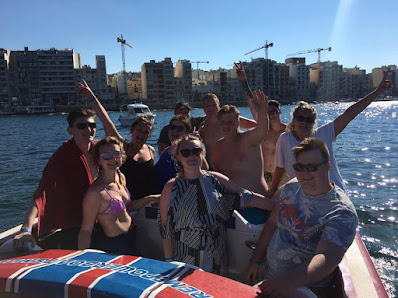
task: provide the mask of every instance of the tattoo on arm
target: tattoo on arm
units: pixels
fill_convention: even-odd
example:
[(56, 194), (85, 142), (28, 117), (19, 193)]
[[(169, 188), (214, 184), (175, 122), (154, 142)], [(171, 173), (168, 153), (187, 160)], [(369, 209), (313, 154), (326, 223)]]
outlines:
[(244, 93), (245, 91), (246, 96), (252, 99), (253, 99), (253, 94), (251, 89), (247, 81), (247, 80), (243, 82), (242, 81), (242, 86)]

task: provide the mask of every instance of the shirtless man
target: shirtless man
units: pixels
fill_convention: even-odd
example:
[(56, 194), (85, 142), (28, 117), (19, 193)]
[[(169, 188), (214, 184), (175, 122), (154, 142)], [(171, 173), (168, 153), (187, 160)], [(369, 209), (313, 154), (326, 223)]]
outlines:
[(41, 181), (28, 207), (20, 233), (14, 237), (14, 248), (18, 250), (26, 250), (30, 241), (34, 246), (36, 242), (32, 235), (32, 228), (36, 217), (38, 217), (38, 238), (46, 239), (38, 244), (45, 249), (53, 248), (72, 249), (77, 249), (77, 241), (82, 219), (82, 204), (83, 198), (91, 183), (97, 176), (97, 164), (94, 157), (93, 149), (93, 142), (96, 131), (95, 111), (84, 108), (76, 108), (70, 112), (67, 119), (69, 125), (67, 129), (72, 138), (59, 147), (49, 160), (43, 172)]
[[(199, 130), (200, 135), (205, 145), (206, 149), (206, 159), (211, 169), (212, 167), (212, 154), (214, 146), (219, 139), (223, 136), (217, 115), (220, 108), (220, 103), (218, 97), (212, 93), (208, 93), (203, 99), (203, 109), (207, 117), (206, 121), (203, 121), (201, 126)], [(252, 120), (239, 116), (239, 123), (241, 127), (247, 129), (252, 128), (256, 126), (256, 122)]]
[[(223, 137), (217, 141), (213, 149), (213, 164), (214, 170), (223, 173), (242, 187), (261, 194), (267, 195), (268, 187), (265, 181), (263, 173), (263, 160), (261, 148), (261, 144), (267, 135), (268, 131), (268, 99), (261, 90), (253, 93), (253, 107), (259, 114), (257, 125), (255, 128), (242, 132), (239, 129), (239, 112), (235, 106), (229, 105), (222, 107), (218, 113), (218, 117)], [(262, 210), (246, 209), (239, 212), (250, 222), (254, 224), (260, 224), (265, 222), (265, 217)]]
[[(275, 100), (269, 100), (268, 103), (269, 130), (267, 136), (261, 145), (263, 155), (264, 163), (264, 177), (266, 181), (269, 188), (271, 188), (271, 184), (276, 165), (275, 164), (275, 158), (276, 144), (279, 137), (286, 129), (286, 124), (280, 120), (281, 111), (279, 102)], [(241, 62), (235, 63), (237, 75), (242, 84), (243, 90), (245, 94), (248, 105), (252, 113), (254, 119), (257, 121), (257, 111), (253, 107), (252, 101), (253, 95), (251, 90), (248, 84), (244, 68)], [(280, 183), (282, 185), (290, 180), (286, 173)]]

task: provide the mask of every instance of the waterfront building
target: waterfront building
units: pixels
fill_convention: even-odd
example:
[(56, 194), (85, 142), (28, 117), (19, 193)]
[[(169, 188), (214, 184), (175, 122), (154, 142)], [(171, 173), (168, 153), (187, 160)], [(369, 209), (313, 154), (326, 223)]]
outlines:
[(9, 82), (8, 84), (9, 78), (9, 64), (10, 50), (5, 49), (1, 48), (0, 51), (0, 103), (1, 107), (4, 107), (9, 105), (10, 104), (9, 100), (10, 98), (9, 93)]
[(170, 58), (165, 58), (165, 60), (160, 62), (155, 62), (155, 60), (150, 60), (150, 62), (142, 64), (141, 73), (142, 93), (142, 97), (151, 101), (155, 103), (164, 104), (168, 104), (172, 102), (175, 102), (174, 97), (174, 71), (173, 64)]
[(383, 95), (386, 96), (397, 96), (398, 94), (398, 70), (396, 65), (389, 65), (387, 66), (380, 66), (382, 67), (372, 69), (372, 82), (373, 88), (377, 88), (377, 87), (380, 83), (382, 79), (384, 70), (387, 70), (389, 79), (392, 83), (394, 87), (386, 91)]
[(274, 60), (261, 58), (251, 59), (251, 62), (243, 62), (243, 63), (248, 81), (253, 90), (263, 90), (266, 95), (271, 99), (275, 99), (283, 103), (289, 103), (293, 101), (295, 93), (294, 90), (294, 82), (289, 77), (289, 67), (283, 63), (278, 63)]
[(320, 101), (333, 101), (340, 98), (339, 85), (340, 76), (342, 75), (342, 66), (337, 63), (337, 61), (329, 61), (325, 62), (316, 63), (312, 64), (310, 70), (310, 80), (315, 83), (317, 87), (316, 92), (316, 99)]
[(285, 60), (285, 62), (289, 69), (289, 76), (293, 81), (295, 86), (294, 89), (294, 97), (298, 100), (310, 100), (310, 66), (305, 64), (305, 58), (289, 58)]
[(183, 101), (192, 102), (192, 70), (190, 61), (186, 60), (179, 60), (176, 64), (174, 75), (175, 85), (174, 83), (175, 91), (174, 90), (176, 101)]
[(371, 91), (368, 83), (368, 79), (366, 75), (366, 71), (359, 68), (359, 67), (355, 66), (354, 68), (343, 68), (340, 78), (340, 83), (339, 91), (340, 89), (339, 99), (348, 100), (355, 100), (361, 98)]
[(74, 104), (79, 101), (80, 95), (76, 83), (77, 80), (86, 79), (89, 84), (100, 98), (110, 101), (114, 98), (112, 89), (108, 88), (106, 73), (106, 68), (105, 55), (96, 56), (96, 70), (88, 66), (81, 67), (81, 61), (80, 54), (71, 49), (60, 50), (53, 48), (46, 50), (30, 50), (26, 46), (23, 51), (0, 50), (0, 95), (1, 101), (7, 101), (15, 106), (38, 105), (63, 105)]

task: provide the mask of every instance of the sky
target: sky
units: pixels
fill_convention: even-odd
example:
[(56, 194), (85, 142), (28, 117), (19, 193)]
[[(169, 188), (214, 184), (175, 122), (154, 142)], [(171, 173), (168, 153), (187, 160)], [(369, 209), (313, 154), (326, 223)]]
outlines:
[[(332, 51), (321, 51), (321, 61), (336, 61), (344, 67), (360, 67), (370, 73), (373, 67), (398, 64), (398, 38), (396, 20), (398, 9), (398, 0), (377, 1), (371, 0), (281, 0), (277, 1), (265, 0), (228, 1), (214, 0), (191, 1), (187, 0), (148, 0), (144, 1), (124, 0), (105, 1), (101, 0), (14, 0), (10, 1), (0, 0), (0, 47), (12, 50), (23, 50), (26, 45), (30, 50), (55, 48), (60, 49), (70, 48), (81, 54), (82, 65), (89, 65), (95, 68), (95, 55), (105, 55), (108, 75), (122, 70), (121, 44), (116, 41), (122, 33), (125, 39), (133, 48), (125, 48), (126, 71), (140, 71), (142, 64), (151, 60), (160, 61), (169, 56), (175, 64), (180, 58), (192, 61), (209, 61), (209, 64), (200, 64), (199, 68), (205, 70), (233, 67), (233, 62), (242, 61), (249, 61), (253, 58), (264, 57), (264, 50), (259, 50), (249, 55), (244, 54), (264, 45), (266, 41), (275, 45), (268, 52), (269, 58), (283, 64), (288, 54), (320, 48), (332, 47)], [(315, 52), (299, 56), (305, 57), (307, 64), (316, 62), (319, 55)], [(193, 63), (191, 68), (196, 69), (197, 65)]]

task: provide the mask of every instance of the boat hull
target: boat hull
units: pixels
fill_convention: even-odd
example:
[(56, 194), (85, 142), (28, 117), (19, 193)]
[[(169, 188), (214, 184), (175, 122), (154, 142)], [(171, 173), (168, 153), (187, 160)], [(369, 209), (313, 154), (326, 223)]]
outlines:
[(136, 114), (132, 115), (120, 115), (118, 119), (121, 125), (122, 126), (126, 127), (130, 127), (133, 122), (140, 116), (143, 115), (147, 116), (149, 120), (153, 123), (154, 123), (156, 116), (155, 114)]

